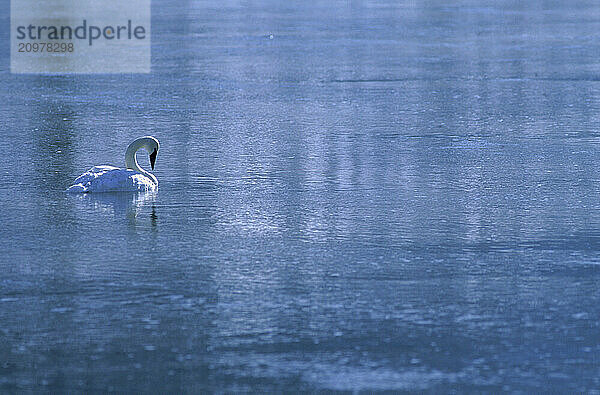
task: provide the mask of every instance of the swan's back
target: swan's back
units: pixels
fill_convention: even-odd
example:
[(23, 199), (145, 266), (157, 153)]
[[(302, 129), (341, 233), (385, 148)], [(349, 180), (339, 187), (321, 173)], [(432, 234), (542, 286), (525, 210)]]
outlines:
[(103, 166), (95, 166), (90, 169), (77, 178), (71, 186), (65, 191), (71, 193), (104, 192), (131, 191), (152, 191), (156, 190), (156, 184), (149, 178), (142, 174), (130, 169), (123, 169), (107, 165)]

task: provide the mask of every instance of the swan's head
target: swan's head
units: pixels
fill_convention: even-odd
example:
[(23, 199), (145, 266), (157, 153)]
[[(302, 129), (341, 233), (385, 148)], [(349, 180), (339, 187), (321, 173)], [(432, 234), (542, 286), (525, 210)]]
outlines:
[(150, 164), (153, 171), (154, 169), (155, 163), (159, 149), (160, 145), (158, 140), (155, 138), (151, 136), (147, 136), (142, 138), (144, 142), (143, 146), (149, 154)]
[(136, 153), (139, 149), (143, 148), (148, 152), (152, 169), (153, 171), (155, 164), (156, 160), (159, 149), (159, 143), (157, 139), (151, 136), (146, 136), (137, 139), (130, 144), (127, 149), (125, 157), (126, 167), (129, 169), (133, 169), (142, 172), (139, 167), (135, 158)]

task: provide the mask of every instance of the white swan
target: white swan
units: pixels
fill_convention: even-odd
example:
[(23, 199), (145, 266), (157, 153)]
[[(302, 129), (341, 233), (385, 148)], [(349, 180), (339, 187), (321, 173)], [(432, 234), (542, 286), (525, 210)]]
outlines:
[(153, 174), (139, 167), (136, 158), (136, 152), (143, 147), (149, 154), (150, 158), (150, 164), (153, 170), (159, 148), (159, 143), (157, 139), (151, 136), (147, 136), (136, 139), (128, 146), (125, 157), (126, 167), (125, 169), (105, 165), (101, 166), (94, 166), (76, 179), (66, 192), (72, 193), (103, 192), (130, 191), (155, 191), (158, 187), (158, 181)]

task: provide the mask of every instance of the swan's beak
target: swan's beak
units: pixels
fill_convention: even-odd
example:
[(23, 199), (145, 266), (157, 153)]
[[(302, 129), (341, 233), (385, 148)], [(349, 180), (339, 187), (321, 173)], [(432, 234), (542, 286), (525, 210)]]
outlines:
[(154, 167), (157, 155), (157, 151), (155, 148), (154, 150), (150, 155), (150, 162), (152, 170), (154, 170)]

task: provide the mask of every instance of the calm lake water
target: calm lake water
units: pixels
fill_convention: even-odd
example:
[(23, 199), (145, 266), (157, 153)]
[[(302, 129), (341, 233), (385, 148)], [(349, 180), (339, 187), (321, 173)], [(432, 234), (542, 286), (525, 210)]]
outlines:
[[(0, 392), (66, 392), (143, 391), (147, 392), (369, 390), (444, 392), (600, 391), (600, 172), (598, 164), (600, 135), (600, 4), (595, 1), (471, 1), (289, 2), (167, 1), (153, 3), (152, 36), (153, 72), (148, 75), (51, 76), (10, 74), (7, 48), (0, 54), (0, 274)], [(70, 196), (63, 192), (74, 178), (95, 164), (124, 165), (124, 150), (132, 139), (150, 133), (162, 142), (155, 171), (161, 185), (156, 195), (119, 194)], [(0, 5), (0, 41), (9, 41), (9, 8)]]

